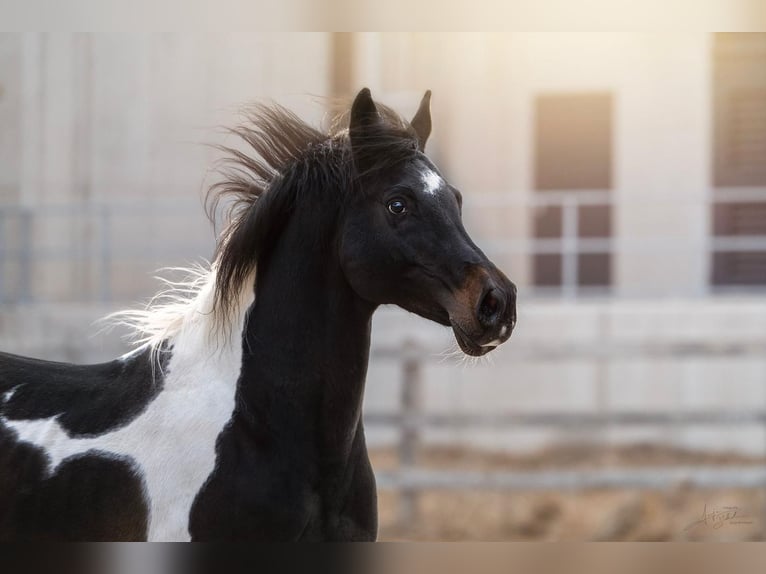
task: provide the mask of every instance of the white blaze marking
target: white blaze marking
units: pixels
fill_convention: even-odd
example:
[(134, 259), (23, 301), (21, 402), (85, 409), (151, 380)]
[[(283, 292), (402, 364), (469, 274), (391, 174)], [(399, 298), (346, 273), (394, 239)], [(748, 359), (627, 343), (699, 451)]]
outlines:
[(426, 169), (422, 174), (422, 180), (426, 193), (434, 195), (438, 189), (442, 186), (444, 182), (440, 176), (436, 173), (430, 169)]
[[(43, 448), (50, 459), (49, 474), (55, 473), (60, 463), (69, 457), (94, 450), (123, 457), (130, 457), (140, 470), (150, 511), (148, 537), (149, 541), (182, 541), (191, 539), (188, 530), (190, 510), (195, 497), (215, 467), (215, 441), (231, 417), (235, 405), (234, 396), (242, 362), (241, 337), (232, 337), (232, 342), (211, 355), (208, 324), (192, 324), (173, 339), (172, 357), (164, 371), (164, 387), (142, 414), (123, 427), (97, 437), (71, 438), (54, 417), (42, 420), (1, 420), (18, 434), (20, 440)], [(233, 332), (242, 332), (244, 317), (244, 312)]]

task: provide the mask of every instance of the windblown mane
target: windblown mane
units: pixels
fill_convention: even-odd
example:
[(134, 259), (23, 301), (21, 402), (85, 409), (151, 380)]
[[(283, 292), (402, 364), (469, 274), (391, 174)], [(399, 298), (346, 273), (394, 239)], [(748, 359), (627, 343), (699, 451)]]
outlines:
[(374, 162), (363, 175), (353, 164), (348, 134), (349, 111), (335, 114), (324, 132), (311, 126), (282, 106), (257, 104), (242, 111), (243, 122), (226, 132), (236, 137), (246, 150), (224, 145), (215, 146), (224, 154), (218, 165), (219, 180), (209, 188), (206, 198), (206, 210), (212, 222), (221, 211), (226, 222), (218, 238), (214, 257), (211, 265), (170, 269), (175, 272), (185, 272), (188, 278), (178, 282), (163, 280), (167, 288), (158, 294), (141, 310), (120, 311), (106, 318), (110, 324), (130, 327), (133, 342), (158, 348), (166, 340), (177, 335), (189, 324), (204, 321), (208, 332), (230, 337), (234, 319), (243, 313), (244, 292), (253, 286), (257, 263), (269, 250), (303, 191), (312, 191), (321, 186), (336, 192), (340, 202), (348, 193), (361, 192), (359, 181), (366, 173), (385, 169), (411, 157), (417, 150), (417, 137), (409, 123), (388, 107), (376, 104), (383, 121), (382, 128), (361, 145), (373, 152)]

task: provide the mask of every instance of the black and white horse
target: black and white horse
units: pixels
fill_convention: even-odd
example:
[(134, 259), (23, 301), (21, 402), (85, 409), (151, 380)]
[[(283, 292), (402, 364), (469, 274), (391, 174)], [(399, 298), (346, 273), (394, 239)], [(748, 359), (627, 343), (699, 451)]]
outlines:
[(230, 171), (211, 191), (214, 203), (222, 197), (234, 197), (235, 205), (210, 269), (199, 273), (194, 282), (171, 291), (169, 303), (150, 305), (146, 311), (125, 314), (144, 340), (132, 353), (111, 362), (78, 367), (0, 353), (0, 539), (109, 540), (374, 540), (377, 532), (376, 489), (366, 450), (361, 414), (373, 312), (380, 304), (394, 304), (451, 328), (461, 349), (469, 355), (483, 355), (508, 339), (515, 324), (515, 288), (471, 240), (461, 223), (461, 195), (422, 152), (432, 127), (428, 92), (411, 123), (375, 102), (366, 88), (358, 94), (348, 114), (325, 134), (315, 130), (281, 107), (261, 107), (237, 133), (253, 150), (252, 155), (230, 149)]

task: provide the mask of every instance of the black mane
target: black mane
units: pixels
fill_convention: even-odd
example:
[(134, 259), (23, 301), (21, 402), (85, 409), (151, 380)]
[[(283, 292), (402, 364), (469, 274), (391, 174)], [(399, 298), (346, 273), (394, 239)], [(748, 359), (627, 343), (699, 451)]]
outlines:
[(362, 172), (353, 162), (348, 134), (349, 111), (337, 114), (326, 131), (321, 131), (307, 124), (292, 112), (278, 105), (256, 105), (243, 112), (244, 120), (239, 126), (226, 130), (242, 141), (254, 154), (228, 146), (217, 146), (225, 155), (218, 170), (223, 178), (209, 189), (207, 200), (208, 214), (213, 220), (222, 202), (229, 203), (226, 214), (229, 222), (219, 237), (213, 264), (216, 271), (215, 311), (228, 316), (244, 283), (255, 269), (259, 260), (267, 255), (303, 194), (324, 194), (323, 199), (333, 206), (341, 206), (348, 193), (361, 192), (359, 182), (364, 178), (394, 166), (413, 157), (418, 151), (417, 135), (410, 124), (390, 108), (377, 104), (378, 112), (383, 120), (379, 128), (355, 148), (355, 154), (373, 158)]

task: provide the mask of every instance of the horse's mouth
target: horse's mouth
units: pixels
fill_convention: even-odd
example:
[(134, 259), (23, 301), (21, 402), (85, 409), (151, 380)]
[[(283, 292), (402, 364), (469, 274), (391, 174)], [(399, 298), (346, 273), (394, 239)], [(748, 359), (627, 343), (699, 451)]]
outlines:
[(493, 350), (497, 345), (492, 344), (484, 346), (479, 345), (472, 340), (463, 329), (461, 326), (454, 321), (450, 321), (456, 341), (463, 352), (468, 355), (476, 357), (482, 356)]

